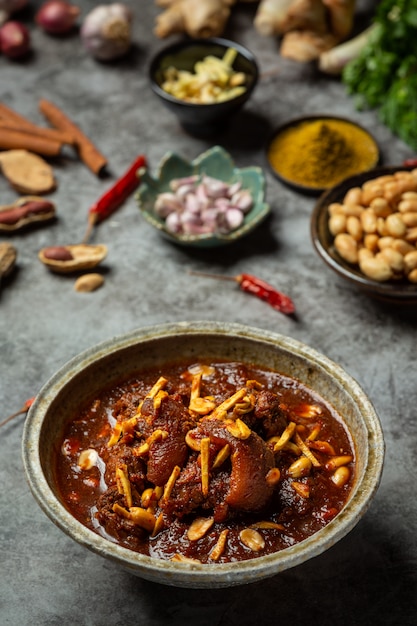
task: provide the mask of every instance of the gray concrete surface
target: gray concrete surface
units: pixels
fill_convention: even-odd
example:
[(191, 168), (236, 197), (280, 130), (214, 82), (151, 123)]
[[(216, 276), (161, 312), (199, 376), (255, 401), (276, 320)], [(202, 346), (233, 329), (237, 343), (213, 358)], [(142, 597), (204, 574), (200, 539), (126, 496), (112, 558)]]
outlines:
[[(177, 247), (164, 240), (142, 220), (132, 198), (96, 231), (94, 241), (108, 244), (109, 254), (105, 264), (106, 286), (93, 294), (78, 294), (73, 289), (74, 278), (52, 275), (36, 258), (42, 246), (78, 242), (84, 233), (88, 208), (139, 153), (145, 153), (152, 169), (169, 149), (191, 160), (213, 143), (187, 136), (149, 90), (146, 71), (151, 54), (163, 44), (151, 34), (157, 9), (151, 1), (135, 3), (134, 47), (130, 55), (120, 63), (100, 64), (87, 56), (76, 34), (60, 39), (47, 36), (30, 23), (34, 52), (29, 60), (15, 64), (0, 56), (0, 101), (37, 122), (44, 122), (36, 106), (42, 96), (57, 103), (85, 130), (109, 158), (112, 179), (99, 180), (76, 159), (64, 158), (53, 163), (59, 189), (49, 197), (57, 203), (58, 219), (54, 224), (13, 236), (19, 255), (18, 270), (0, 291), (0, 418), (16, 411), (63, 364), (80, 351), (113, 336), (148, 324), (197, 319), (232, 321), (277, 331), (305, 342), (339, 363), (360, 383), (374, 403), (384, 429), (387, 449), (384, 476), (375, 500), (360, 524), (334, 548), (312, 561), (249, 588), (202, 591), (162, 587), (134, 577), (82, 548), (53, 526), (35, 502), (25, 481), (20, 451), (23, 417), (16, 418), (0, 430), (0, 624), (7, 626), (64, 626), (169, 625), (320, 624), (324, 626), (410, 625), (417, 623), (416, 454), (416, 310), (402, 310), (371, 300), (337, 278), (317, 256), (310, 241), (309, 224), (314, 201), (283, 186), (267, 172), (267, 198), (272, 208), (271, 218), (250, 237), (231, 247), (207, 252)], [(226, 34), (254, 50), (264, 75), (249, 104), (218, 141), (233, 154), (238, 166), (264, 165), (263, 146), (269, 128), (300, 114), (333, 113), (359, 121), (377, 137), (385, 164), (399, 164), (414, 153), (381, 124), (374, 112), (358, 112), (338, 80), (320, 76), (313, 68), (280, 59), (275, 40), (261, 38), (252, 27), (253, 7), (237, 8)], [(187, 274), (188, 269), (229, 273), (253, 272), (293, 296), (299, 320), (290, 319), (226, 282), (215, 282)], [(0, 177), (1, 204), (13, 201), (16, 195)], [(96, 3), (81, 2), (83, 14)], [(372, 8), (372, 3), (358, 3), (363, 10)]]

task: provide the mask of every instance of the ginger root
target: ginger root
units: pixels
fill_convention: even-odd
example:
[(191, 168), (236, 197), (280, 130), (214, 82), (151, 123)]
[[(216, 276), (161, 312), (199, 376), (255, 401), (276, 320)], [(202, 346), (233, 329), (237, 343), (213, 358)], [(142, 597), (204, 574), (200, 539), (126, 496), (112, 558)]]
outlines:
[(219, 36), (221, 35), (230, 16), (230, 8), (237, 0), (210, 0), (210, 2), (205, 2), (201, 0), (157, 0), (158, 5), (166, 8), (156, 19), (154, 34), (159, 38), (165, 38), (173, 34), (184, 33), (193, 38), (206, 38)]
[(355, 0), (261, 0), (256, 13), (254, 23), (256, 28), (261, 35), (270, 36), (277, 35), (282, 37), (280, 53), (284, 57), (303, 62), (317, 60), (323, 52), (331, 49), (349, 36), (353, 27)]

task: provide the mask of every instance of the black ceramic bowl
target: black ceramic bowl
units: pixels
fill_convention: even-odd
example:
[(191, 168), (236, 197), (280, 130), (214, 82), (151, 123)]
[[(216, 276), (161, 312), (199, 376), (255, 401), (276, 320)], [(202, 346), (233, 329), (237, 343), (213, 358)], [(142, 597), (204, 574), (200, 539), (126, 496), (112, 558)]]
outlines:
[(329, 215), (328, 206), (333, 203), (341, 202), (349, 189), (360, 186), (368, 180), (384, 175), (390, 175), (400, 170), (409, 170), (414, 169), (401, 166), (379, 167), (365, 173), (350, 177), (323, 194), (318, 200), (313, 211), (311, 219), (311, 236), (314, 247), (321, 258), (337, 275), (355, 287), (373, 297), (389, 303), (413, 305), (417, 304), (417, 284), (410, 283), (406, 279), (383, 282), (378, 282), (369, 278), (362, 273), (358, 266), (350, 264), (339, 255), (334, 245), (334, 237), (331, 233), (328, 225)]
[[(150, 83), (153, 91), (167, 108), (176, 115), (182, 126), (191, 134), (199, 136), (208, 136), (221, 131), (231, 116), (241, 109), (250, 97), (258, 81), (259, 75), (258, 65), (254, 56), (249, 50), (236, 42), (220, 38), (211, 38), (209, 39), (186, 39), (170, 45), (159, 51), (151, 62), (149, 69)], [(221, 58), (229, 48), (233, 48), (238, 52), (233, 64), (233, 69), (237, 72), (243, 72), (246, 76), (246, 88), (245, 92), (229, 100), (211, 104), (198, 104), (186, 102), (176, 98), (167, 93), (161, 86), (164, 80), (164, 72), (170, 65), (178, 69), (193, 72), (196, 62), (203, 60), (206, 56), (211, 55)]]

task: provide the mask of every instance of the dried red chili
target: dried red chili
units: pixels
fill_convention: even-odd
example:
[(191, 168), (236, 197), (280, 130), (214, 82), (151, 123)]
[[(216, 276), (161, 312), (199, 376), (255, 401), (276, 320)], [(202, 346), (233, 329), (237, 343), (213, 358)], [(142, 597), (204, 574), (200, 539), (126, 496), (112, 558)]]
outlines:
[(404, 167), (417, 167), (417, 157), (415, 158), (411, 158), (404, 161), (403, 164)]
[(240, 274), (234, 278), (239, 284), (241, 289), (246, 292), (250, 293), (265, 301), (277, 310), (285, 314), (291, 314), (295, 312), (295, 307), (293, 302), (289, 296), (277, 290), (271, 285), (259, 278), (250, 274)]
[(10, 415), (0, 423), (0, 427), (1, 427), (19, 415), (25, 413), (27, 413), (31, 406), (35, 400), (35, 397), (33, 397), (26, 400), (21, 409)]
[(263, 280), (251, 274), (243, 273), (233, 277), (192, 271), (191, 273), (197, 275), (227, 280), (233, 280), (238, 283), (240, 288), (244, 291), (253, 295), (266, 302), (275, 309), (285, 314), (290, 315), (295, 312), (295, 306), (291, 298), (285, 294), (279, 291), (271, 285)]
[(86, 242), (88, 239), (92, 229), (95, 225), (108, 217), (118, 209), (122, 204), (133, 192), (140, 185), (140, 179), (139, 170), (146, 166), (146, 159), (144, 155), (138, 155), (126, 172), (90, 207), (89, 212), (88, 229), (83, 241)]

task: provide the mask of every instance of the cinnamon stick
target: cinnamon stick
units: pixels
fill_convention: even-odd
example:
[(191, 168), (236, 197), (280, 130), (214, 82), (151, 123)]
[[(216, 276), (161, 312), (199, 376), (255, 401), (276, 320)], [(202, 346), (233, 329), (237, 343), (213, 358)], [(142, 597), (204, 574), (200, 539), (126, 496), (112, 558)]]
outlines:
[(39, 136), (24, 130), (19, 130), (3, 128), (0, 128), (0, 149), (4, 150), (23, 149), (43, 156), (47, 156), (51, 157), (59, 155), (63, 145), (60, 141), (46, 137)]
[(0, 137), (3, 130), (15, 131), (19, 131), (23, 133), (54, 140), (59, 142), (62, 144), (68, 144), (70, 145), (74, 143), (74, 139), (72, 135), (56, 129), (43, 127), (32, 124), (23, 126), (16, 122), (6, 120), (0, 116)]
[(55, 128), (65, 132), (69, 132), (74, 137), (74, 144), (82, 161), (91, 171), (97, 175), (101, 174), (108, 162), (107, 160), (93, 143), (73, 121), (57, 106), (51, 102), (45, 99), (41, 99), (39, 103), (39, 108), (41, 112), (51, 124)]

